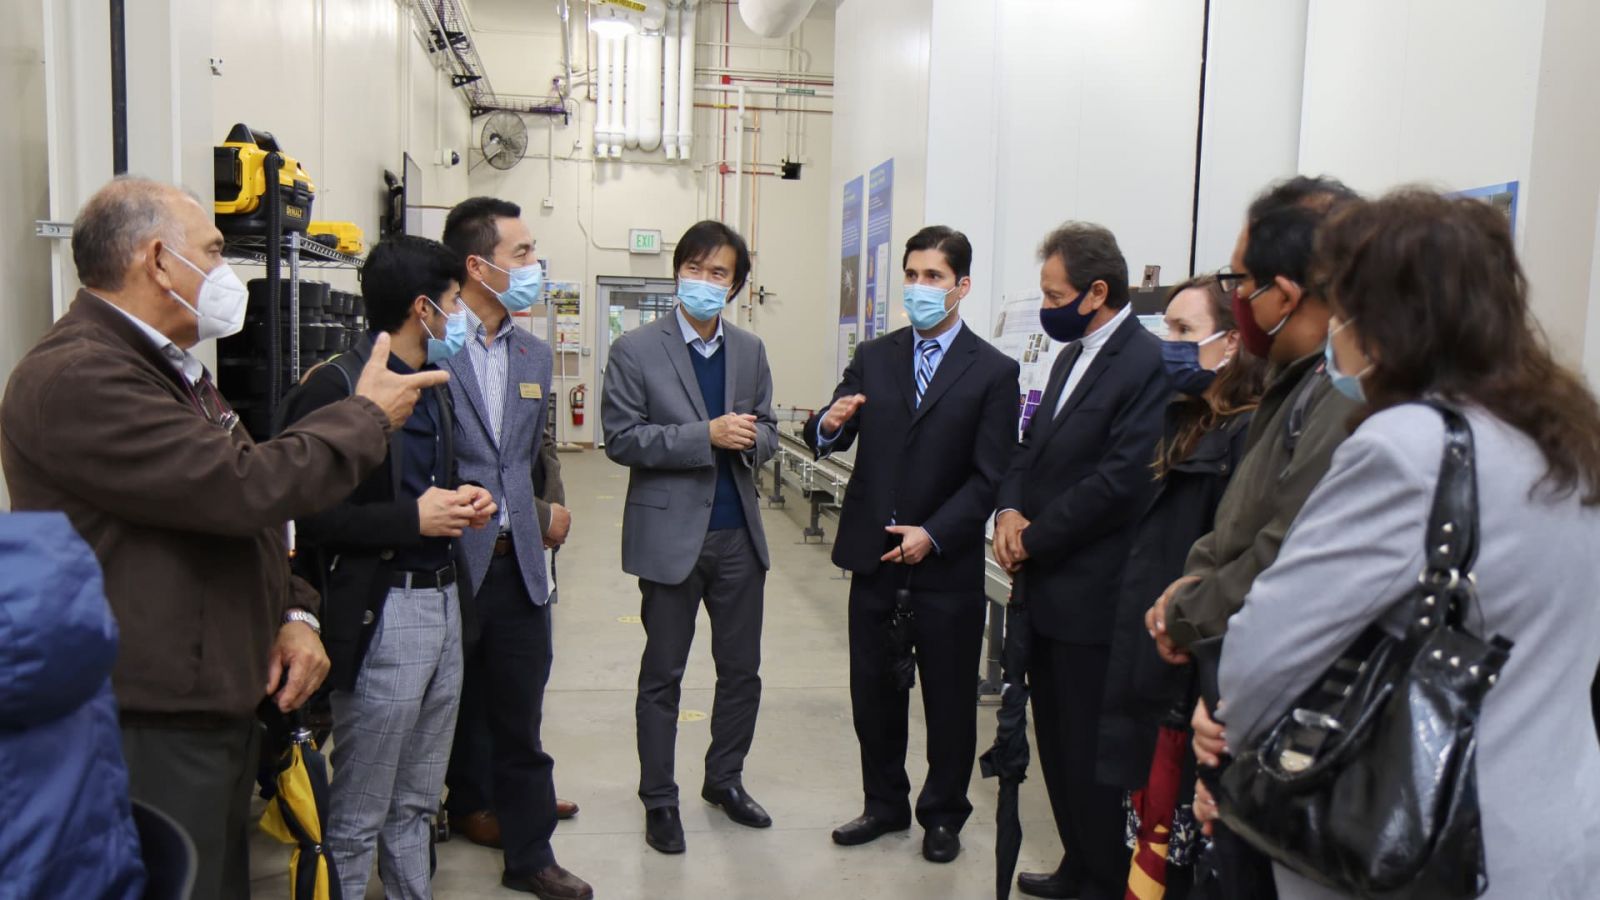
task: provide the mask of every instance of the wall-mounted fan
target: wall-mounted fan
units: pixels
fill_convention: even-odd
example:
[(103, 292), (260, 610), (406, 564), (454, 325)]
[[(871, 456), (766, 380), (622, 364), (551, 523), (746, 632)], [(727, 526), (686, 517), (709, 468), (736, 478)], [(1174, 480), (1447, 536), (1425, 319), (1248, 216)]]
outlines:
[(485, 161), (491, 166), (500, 170), (508, 170), (517, 164), (522, 158), (528, 143), (527, 126), (521, 115), (507, 111), (497, 111), (488, 116), (483, 125), (480, 137), (481, 150)]

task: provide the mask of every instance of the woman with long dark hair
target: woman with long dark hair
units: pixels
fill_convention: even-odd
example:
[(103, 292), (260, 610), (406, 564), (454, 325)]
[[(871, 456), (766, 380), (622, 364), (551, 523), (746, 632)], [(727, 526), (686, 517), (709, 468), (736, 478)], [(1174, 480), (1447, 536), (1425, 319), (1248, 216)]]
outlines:
[[(1401, 635), (1412, 614), (1404, 600), (1425, 567), (1425, 538), (1446, 442), (1441, 413), (1419, 401), (1438, 400), (1461, 410), (1472, 429), (1479, 519), (1475, 576), (1478, 600), (1462, 626), (1484, 638), (1501, 634), (1515, 642), (1507, 663), (1483, 701), (1477, 732), (1477, 789), (1490, 898), (1593, 897), (1600, 884), (1600, 751), (1589, 714), (1589, 688), (1600, 654), (1600, 405), (1578, 375), (1555, 361), (1529, 313), (1526, 284), (1504, 215), (1484, 204), (1410, 188), (1338, 211), (1319, 236), (1313, 278), (1334, 311), (1328, 354), (1334, 386), (1366, 405), (1361, 420), (1295, 522), (1274, 565), (1257, 578), (1241, 611), (1232, 617), (1220, 665), (1221, 718), (1227, 732), (1197, 732), (1196, 749), (1203, 763), (1223, 748), (1238, 752), (1281, 717), (1360, 633), (1373, 623)], [(1340, 896), (1280, 866), (1276, 877), (1282, 898)], [(1212, 815), (1210, 798), (1200, 797), (1200, 814)]]
[[(1183, 738), (1176, 753), (1158, 754), (1158, 733), (1165, 722), (1182, 731), (1193, 707), (1191, 666), (1176, 667), (1161, 660), (1142, 623), (1149, 601), (1181, 574), (1192, 543), (1211, 530), (1220, 498), (1245, 451), (1252, 414), (1264, 388), (1266, 363), (1243, 350), (1228, 297), (1214, 276), (1203, 276), (1178, 284), (1169, 294), (1163, 355), (1175, 395), (1168, 408), (1164, 435), (1154, 454), (1152, 477), (1160, 484), (1139, 523), (1119, 600), (1100, 729), (1097, 778), (1131, 793), (1146, 787), (1154, 761), (1179, 780), (1178, 798), (1192, 796), (1193, 763)], [(1146, 819), (1169, 819), (1165, 874), (1168, 898), (1187, 896), (1196, 836), (1190, 809), (1152, 810), (1142, 794), (1136, 810)], [(1135, 828), (1154, 825), (1134, 815), (1129, 823)]]

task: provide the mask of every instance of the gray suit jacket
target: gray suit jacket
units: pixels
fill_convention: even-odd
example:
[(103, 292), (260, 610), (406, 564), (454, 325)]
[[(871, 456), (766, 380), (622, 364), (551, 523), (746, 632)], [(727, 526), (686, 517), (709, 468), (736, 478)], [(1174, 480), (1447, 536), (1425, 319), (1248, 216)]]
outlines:
[[(1516, 642), (1502, 676), (1485, 698), (1478, 733), (1478, 787), (1491, 898), (1586, 898), (1595, 896), (1600, 864), (1593, 841), (1600, 832), (1600, 753), (1589, 711), (1589, 685), (1600, 659), (1600, 605), (1594, 597), (1600, 578), (1600, 509), (1581, 506), (1577, 495), (1552, 500), (1542, 491), (1529, 497), (1546, 470), (1542, 454), (1527, 436), (1480, 410), (1468, 410), (1475, 441), (1480, 517), (1480, 547), (1476, 565), (1481, 615), (1469, 616), (1468, 625), (1488, 635), (1502, 634)], [(1395, 606), (1423, 570), (1424, 535), (1440, 466), (1444, 430), (1439, 413), (1421, 405), (1406, 405), (1383, 411), (1364, 422), (1335, 453), (1330, 470), (1308, 499), (1272, 566), (1256, 579), (1242, 607), (1229, 623), (1220, 666), (1220, 693), (1230, 746), (1236, 749), (1281, 716), (1363, 628), (1377, 620), (1399, 634), (1403, 612)], [(1338, 896), (1279, 867), (1279, 894), (1288, 900)]]
[[(611, 347), (600, 410), (608, 457), (631, 469), (623, 526), (622, 569), (640, 578), (665, 584), (683, 583), (695, 564), (706, 537), (717, 478), (715, 451), (710, 442), (708, 414), (678, 319), (675, 311), (622, 336)], [(771, 407), (772, 383), (763, 343), (755, 335), (724, 321), (724, 349), (727, 359), (727, 410), (757, 416), (758, 441), (754, 449), (739, 454), (734, 472), (747, 524), (763, 568), (771, 568), (753, 473), (777, 452), (778, 434)]]
[[(517, 561), (530, 597), (538, 606), (547, 603), (547, 575), (544, 562), (541, 522), (535, 506), (533, 470), (546, 434), (552, 375), (552, 353), (547, 343), (523, 329), (513, 327), (504, 339), (509, 343), (508, 376), (500, 441), (494, 440), (484, 394), (466, 348), (443, 363), (451, 376), (449, 384), (456, 412), (456, 456), (460, 480), (483, 485), (508, 512)], [(493, 522), (485, 529), (467, 529), (458, 541), (472, 592), (481, 586), (491, 559), (498, 530)]]

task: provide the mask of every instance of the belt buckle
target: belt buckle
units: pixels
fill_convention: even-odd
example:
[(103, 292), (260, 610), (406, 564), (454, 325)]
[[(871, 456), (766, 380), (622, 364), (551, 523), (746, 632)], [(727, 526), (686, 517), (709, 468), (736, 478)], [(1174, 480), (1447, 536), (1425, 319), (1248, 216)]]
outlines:
[(441, 589), (449, 584), (453, 584), (454, 580), (454, 569), (453, 564), (448, 564), (434, 571), (434, 587)]

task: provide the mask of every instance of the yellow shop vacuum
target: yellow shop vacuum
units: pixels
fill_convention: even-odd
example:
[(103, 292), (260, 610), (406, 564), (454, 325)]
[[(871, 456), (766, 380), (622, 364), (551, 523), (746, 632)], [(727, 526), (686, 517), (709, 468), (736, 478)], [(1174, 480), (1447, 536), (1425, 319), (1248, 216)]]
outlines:
[(214, 165), (215, 217), (218, 229), (229, 235), (264, 235), (268, 233), (266, 160), (270, 153), (278, 153), (283, 161), (274, 186), (282, 202), (281, 232), (305, 232), (310, 221), (316, 189), (309, 175), (295, 158), (283, 154), (274, 136), (268, 132), (254, 130), (243, 124), (236, 124), (222, 144), (214, 148)]

